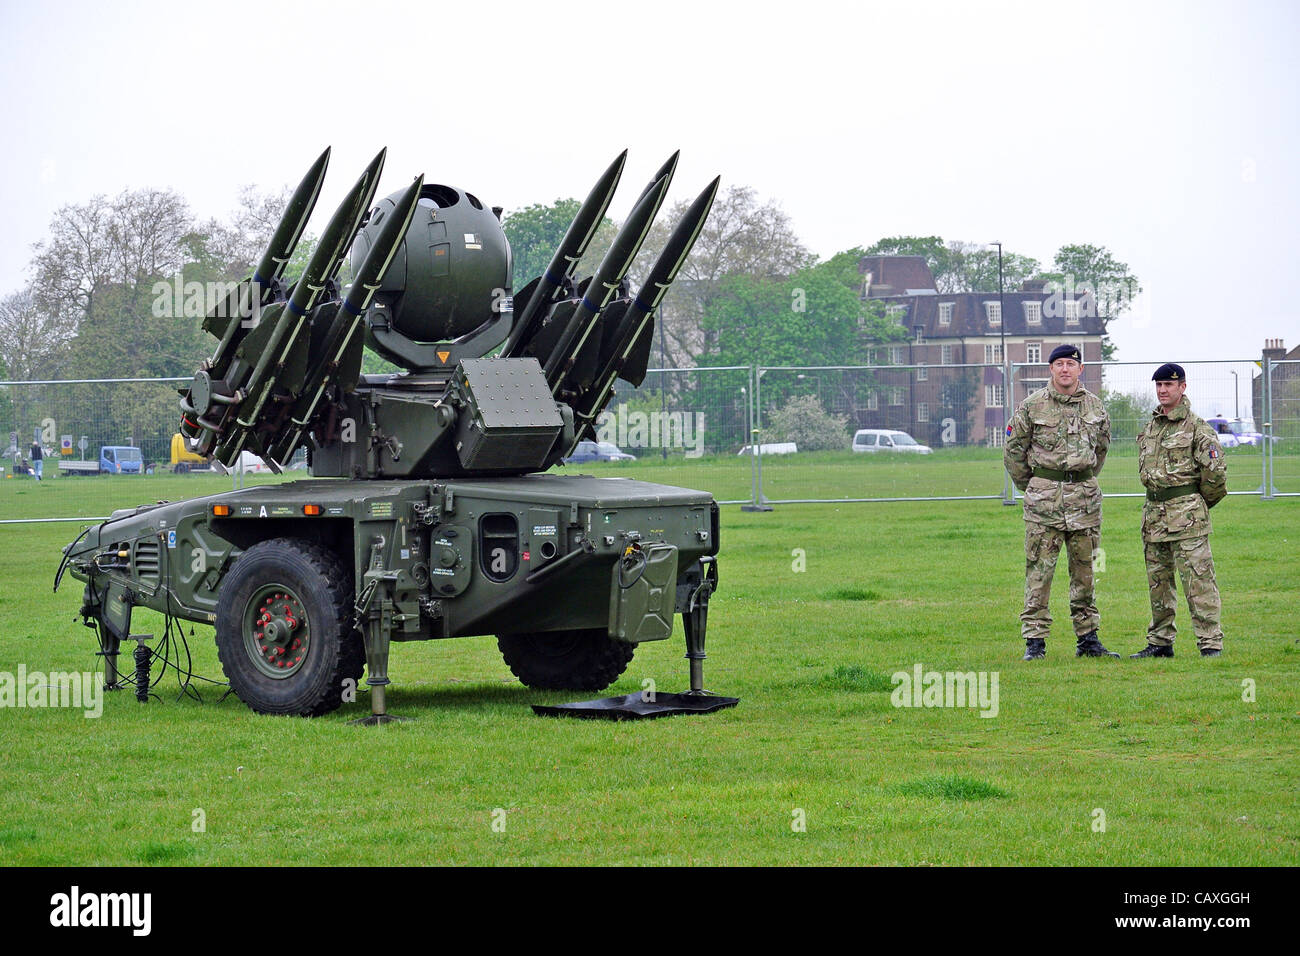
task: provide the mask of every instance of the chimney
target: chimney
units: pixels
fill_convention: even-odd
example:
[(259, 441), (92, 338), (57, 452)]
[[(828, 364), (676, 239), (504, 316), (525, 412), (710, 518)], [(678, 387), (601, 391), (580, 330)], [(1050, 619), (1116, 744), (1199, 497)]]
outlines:
[(1024, 279), (1022, 283), (1021, 291), (1028, 293), (1044, 293), (1047, 285), (1047, 280), (1031, 279)]
[(1262, 360), (1270, 360), (1274, 362), (1280, 361), (1285, 358), (1285, 353), (1284, 340), (1280, 338), (1275, 339), (1266, 339), (1264, 345), (1262, 356)]

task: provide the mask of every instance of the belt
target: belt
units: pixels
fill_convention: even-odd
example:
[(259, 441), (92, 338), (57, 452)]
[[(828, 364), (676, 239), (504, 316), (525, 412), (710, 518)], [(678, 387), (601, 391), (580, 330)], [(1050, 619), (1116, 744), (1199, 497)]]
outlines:
[(1164, 502), (1172, 499), (1200, 493), (1197, 485), (1185, 485), (1172, 487), (1148, 489), (1146, 493), (1147, 499), (1151, 501)]
[(1032, 469), (1032, 476), (1060, 482), (1068, 482), (1072, 483), (1086, 481), (1094, 476), (1094, 471), (1090, 468), (1077, 471), (1064, 471), (1037, 466)]

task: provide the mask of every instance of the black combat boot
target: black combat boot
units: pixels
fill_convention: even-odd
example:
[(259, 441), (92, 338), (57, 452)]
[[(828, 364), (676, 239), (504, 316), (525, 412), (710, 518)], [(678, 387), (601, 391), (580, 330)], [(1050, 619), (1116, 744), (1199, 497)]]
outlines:
[(1097, 631), (1095, 630), (1077, 638), (1076, 657), (1088, 656), (1093, 657), (1100, 657), (1107, 656), (1119, 659), (1119, 653), (1108, 651), (1099, 640)]
[(1216, 648), (1203, 648), (1199, 651), (1202, 657), (1217, 657), (1221, 656), (1221, 650)]
[(1174, 657), (1174, 650), (1172, 645), (1157, 645), (1149, 643), (1143, 650), (1135, 654), (1129, 655), (1131, 659), (1150, 658), (1170, 658)]
[(1026, 651), (1023, 660), (1028, 661), (1045, 658), (1046, 654), (1045, 644), (1045, 640), (1041, 639), (1026, 639)]

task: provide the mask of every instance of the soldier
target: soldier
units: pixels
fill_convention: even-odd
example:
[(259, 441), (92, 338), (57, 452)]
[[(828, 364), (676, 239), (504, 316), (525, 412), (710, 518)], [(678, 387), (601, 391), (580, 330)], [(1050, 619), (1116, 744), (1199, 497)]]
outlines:
[(1220, 626), (1220, 602), (1208, 537), (1212, 529), (1207, 511), (1226, 496), (1226, 461), (1213, 427), (1192, 412), (1186, 396), (1186, 375), (1182, 366), (1166, 362), (1153, 375), (1159, 407), (1138, 437), (1140, 479), (1147, 490), (1142, 525), (1152, 611), (1146, 647), (1131, 658), (1173, 657), (1176, 601), (1174, 567), (1180, 574), (1201, 656), (1214, 657), (1221, 655), (1223, 638)]
[(1050, 354), (1051, 383), (1024, 399), (1007, 427), (1004, 463), (1014, 482), (1024, 494), (1026, 577), (1024, 610), (1021, 616), (1026, 661), (1043, 658), (1051, 624), (1048, 598), (1057, 558), (1063, 545), (1068, 553), (1071, 616), (1077, 641), (1076, 656), (1119, 657), (1105, 648), (1098, 639), (1099, 614), (1094, 599), (1093, 556), (1099, 544), (1102, 497), (1096, 478), (1103, 465), (1110, 442), (1110, 420), (1101, 399), (1081, 385), (1082, 358), (1077, 346), (1061, 345)]

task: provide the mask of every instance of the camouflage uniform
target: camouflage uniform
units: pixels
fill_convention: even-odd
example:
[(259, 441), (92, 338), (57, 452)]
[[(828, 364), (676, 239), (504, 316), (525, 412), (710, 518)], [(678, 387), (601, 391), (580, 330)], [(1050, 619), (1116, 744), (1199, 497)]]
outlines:
[[(1005, 467), (1024, 496), (1026, 578), (1022, 633), (1025, 640), (1047, 640), (1052, 622), (1049, 605), (1051, 583), (1060, 549), (1067, 548), (1071, 614), (1076, 637), (1082, 638), (1098, 629), (1100, 619), (1094, 598), (1093, 555), (1099, 545), (1102, 497), (1095, 475), (1101, 471), (1110, 443), (1110, 420), (1101, 399), (1080, 385), (1072, 396), (1063, 394), (1050, 385), (1025, 398), (1008, 425), (1004, 457)], [(1066, 473), (1061, 480), (1035, 475), (1035, 469)]]
[(1223, 635), (1220, 626), (1220, 602), (1208, 537), (1212, 530), (1208, 510), (1226, 496), (1226, 461), (1214, 429), (1192, 411), (1186, 396), (1167, 415), (1160, 407), (1138, 437), (1140, 479), (1149, 492), (1143, 511), (1142, 530), (1153, 614), (1147, 635), (1148, 645), (1169, 646), (1174, 642), (1176, 599), (1174, 572), (1176, 566), (1183, 583), (1198, 645), (1203, 650), (1222, 650)]

